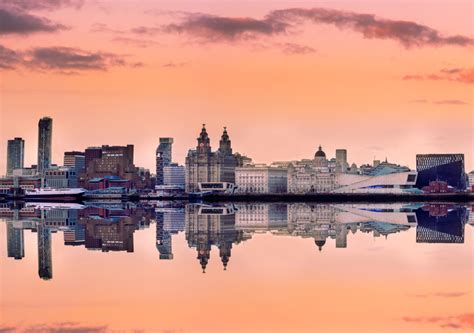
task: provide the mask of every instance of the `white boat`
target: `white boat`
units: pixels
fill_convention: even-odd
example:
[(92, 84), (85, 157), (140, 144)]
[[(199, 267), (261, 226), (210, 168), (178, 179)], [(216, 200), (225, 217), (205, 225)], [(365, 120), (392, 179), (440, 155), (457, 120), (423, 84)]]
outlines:
[(37, 188), (25, 190), (25, 199), (48, 200), (62, 200), (60, 201), (68, 200), (68, 201), (80, 199), (85, 194), (86, 190), (81, 188)]

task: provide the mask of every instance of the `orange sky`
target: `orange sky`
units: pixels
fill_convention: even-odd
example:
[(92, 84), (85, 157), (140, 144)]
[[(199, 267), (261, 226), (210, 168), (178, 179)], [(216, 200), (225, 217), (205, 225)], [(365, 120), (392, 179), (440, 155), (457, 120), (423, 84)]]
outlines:
[[(60, 24), (66, 27), (55, 32), (39, 31), (21, 34), (0, 29), (0, 46), (16, 52), (16, 59), (6, 63), (10, 69), (0, 70), (0, 160), (6, 159), (6, 140), (21, 135), (26, 141), (25, 165), (36, 163), (37, 123), (41, 116), (53, 116), (53, 162), (61, 164), (64, 150), (81, 150), (91, 145), (134, 143), (136, 165), (154, 169), (154, 153), (160, 136), (175, 137), (174, 154), (176, 162), (183, 163), (187, 149), (194, 147), (202, 123), (206, 123), (213, 147), (217, 146), (223, 125), (228, 127), (234, 150), (248, 155), (258, 162), (311, 158), (320, 143), (330, 158), (336, 148), (347, 148), (350, 162), (367, 163), (375, 157), (415, 167), (415, 153), (461, 152), (466, 154), (466, 171), (474, 169), (473, 156), (474, 102), (472, 85), (474, 81), (472, 6), (471, 1), (390, 1), (328, 1), (324, 2), (282, 1), (86, 1), (81, 5), (47, 9), (0, 5), (0, 10), (49, 19), (48, 26)], [(91, 67), (98, 66), (105, 70), (78, 68), (55, 59), (34, 55), (39, 48), (68, 47), (62, 51), (99, 56), (103, 62), (87, 62)], [(332, 21), (343, 18), (346, 25), (316, 22), (295, 16), (275, 19), (272, 11), (279, 9), (288, 15), (288, 8), (312, 9), (334, 9)], [(359, 14), (374, 14), (376, 23), (362, 18)], [(0, 163), (0, 174), (4, 173), (6, 163)], [(180, 33), (170, 28), (169, 24), (180, 27)], [(278, 30), (281, 22), (291, 27)], [(427, 37), (434, 30), (436, 38)], [(132, 32), (139, 27), (143, 33)]]

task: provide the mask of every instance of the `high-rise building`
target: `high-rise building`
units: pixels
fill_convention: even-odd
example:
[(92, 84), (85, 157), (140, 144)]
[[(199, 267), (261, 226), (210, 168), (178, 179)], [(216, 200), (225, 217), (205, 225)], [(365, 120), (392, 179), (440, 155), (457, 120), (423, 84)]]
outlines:
[(52, 130), (53, 120), (48, 117), (44, 117), (39, 120), (38, 127), (38, 160), (37, 167), (38, 173), (43, 174), (44, 170), (49, 168), (51, 166), (52, 148)]
[(24, 237), (22, 228), (14, 228), (13, 222), (9, 221), (5, 223), (7, 223), (7, 253), (8, 257), (18, 260), (22, 259), (24, 256)]
[(43, 221), (37, 225), (38, 249), (38, 272), (41, 279), (47, 280), (52, 279), (52, 254), (51, 241), (52, 243), (51, 231), (49, 228), (45, 227)]
[(73, 151), (69, 151), (64, 153), (64, 161), (63, 165), (66, 167), (75, 169), (76, 173), (78, 174), (84, 172), (86, 164), (85, 163), (85, 153), (83, 152)]
[(21, 137), (17, 137), (11, 140), (8, 140), (7, 153), (7, 176), (11, 176), (14, 169), (22, 169), (24, 166), (24, 141)]
[(418, 173), (416, 185), (419, 188), (429, 185), (430, 181), (442, 181), (447, 182), (449, 186), (457, 189), (464, 190), (466, 187), (466, 177), (464, 163), (464, 154), (416, 154), (416, 166)]
[(167, 138), (160, 138), (159, 142), (159, 146), (157, 147), (156, 154), (156, 181), (157, 185), (164, 185), (164, 168), (170, 165), (172, 161), (172, 150), (173, 138), (165, 137)]

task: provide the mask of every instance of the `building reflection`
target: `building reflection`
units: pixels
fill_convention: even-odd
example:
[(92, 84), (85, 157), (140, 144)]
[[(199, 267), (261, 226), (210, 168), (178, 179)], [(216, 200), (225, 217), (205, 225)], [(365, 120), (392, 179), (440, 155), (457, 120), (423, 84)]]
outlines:
[(358, 232), (370, 234), (374, 237), (385, 237), (416, 228), (416, 243), (464, 243), (464, 230), (466, 224), (474, 225), (473, 207), (453, 204), (356, 204), (266, 203), (226, 204), (217, 205), (172, 203), (139, 204), (117, 203), (59, 204), (30, 204), (15, 206), (4, 204), (0, 207), (0, 219), (5, 220), (6, 230), (7, 257), (19, 260), (25, 257), (24, 229), (37, 233), (38, 269), (40, 278), (48, 280), (53, 278), (53, 256), (52, 239), (55, 233), (62, 232), (65, 246), (82, 246), (89, 250), (134, 252), (134, 232), (149, 227), (151, 223), (156, 223), (156, 249), (161, 260), (173, 260), (172, 238), (183, 231), (188, 247), (195, 250), (200, 267), (204, 273), (211, 259), (212, 248), (218, 253), (223, 269), (227, 269), (234, 246), (248, 240), (256, 233), (268, 233), (278, 236), (311, 239), (320, 252), (332, 242), (336, 248), (349, 248), (350, 235)]

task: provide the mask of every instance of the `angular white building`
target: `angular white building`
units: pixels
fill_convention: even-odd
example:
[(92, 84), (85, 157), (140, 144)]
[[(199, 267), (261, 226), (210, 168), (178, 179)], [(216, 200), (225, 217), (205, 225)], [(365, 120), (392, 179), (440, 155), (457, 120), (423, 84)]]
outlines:
[(264, 165), (250, 165), (243, 167), (237, 167), (235, 170), (235, 179), (237, 187), (237, 192), (242, 193), (287, 193), (288, 173), (288, 169), (279, 167), (272, 167)]

